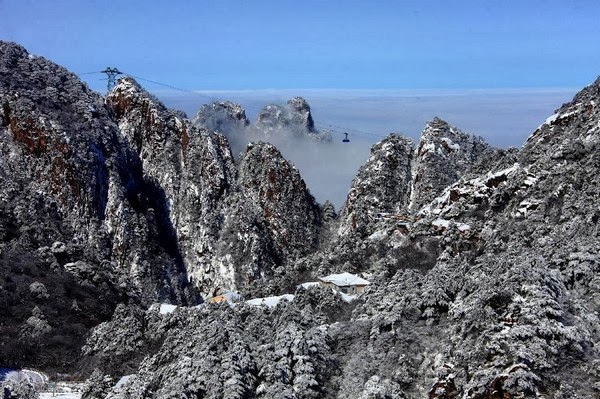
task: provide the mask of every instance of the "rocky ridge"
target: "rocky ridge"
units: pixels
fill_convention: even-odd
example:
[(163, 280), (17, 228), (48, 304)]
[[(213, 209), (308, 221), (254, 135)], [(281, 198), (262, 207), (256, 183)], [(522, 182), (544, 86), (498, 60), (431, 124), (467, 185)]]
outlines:
[(178, 113), (167, 109), (131, 78), (122, 78), (107, 97), (107, 105), (113, 110), (121, 132), (141, 159), (144, 178), (154, 183), (159, 189), (164, 211), (172, 228), (171, 234), (178, 245), (182, 259), (191, 279), (198, 281), (200, 275), (204, 274), (213, 260), (222, 223), (222, 216), (225, 199), (235, 184), (237, 174), (227, 139), (222, 135), (192, 126), (189, 121), (180, 117)]
[(363, 230), (375, 221), (397, 215), (408, 217), (438, 196), (445, 188), (474, 171), (482, 161), (493, 159), (498, 150), (492, 148), (480, 138), (464, 133), (441, 119), (435, 117), (425, 128), (417, 146), (409, 139), (392, 134), (372, 147), (371, 155), (354, 180), (341, 216), (340, 236), (358, 232), (359, 237), (364, 238)]

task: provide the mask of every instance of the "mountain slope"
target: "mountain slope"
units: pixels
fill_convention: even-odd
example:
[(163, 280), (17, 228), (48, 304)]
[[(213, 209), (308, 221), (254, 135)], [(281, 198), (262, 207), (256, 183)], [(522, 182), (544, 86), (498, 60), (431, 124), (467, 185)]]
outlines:
[[(117, 302), (133, 298), (146, 303), (160, 299), (184, 303), (194, 295), (187, 291), (187, 277), (182, 265), (172, 259), (177, 256), (176, 243), (163, 233), (170, 225), (163, 223), (161, 212), (153, 212), (155, 188), (143, 180), (141, 162), (135, 153), (129, 150), (101, 97), (91, 91), (68, 71), (40, 57), (31, 56), (22, 47), (0, 41), (0, 222), (1, 228), (0, 259), (2, 278), (0, 297), (4, 308), (11, 310), (2, 313), (2, 360), (7, 364), (28, 360), (31, 365), (48, 363), (61, 367), (68, 359), (63, 351), (74, 351), (88, 328), (109, 316)], [(56, 353), (48, 358), (48, 346)]]
[[(174, 317), (183, 325), (173, 328), (161, 348), (148, 355), (127, 387), (113, 390), (110, 397), (126, 398), (197, 394), (220, 397), (226, 388), (230, 397), (373, 398), (438, 398), (595, 397), (600, 382), (598, 349), (598, 287), (596, 275), (599, 262), (598, 199), (600, 191), (598, 146), (600, 79), (575, 97), (535, 132), (520, 151), (495, 151), (485, 163), (491, 168), (479, 175), (475, 171), (485, 167), (479, 162), (466, 170), (470, 171), (418, 208), (410, 222), (389, 219), (368, 224), (368, 237), (355, 242), (355, 248), (344, 247), (320, 254), (322, 261), (359, 254), (366, 263), (383, 256), (391, 266), (388, 275), (368, 264), (362, 266), (373, 270), (374, 283), (359, 302), (338, 307), (334, 294), (320, 288), (298, 289), (294, 301), (267, 310), (248, 307), (207, 306), (201, 310), (184, 310), (162, 320), (160, 325), (169, 324)], [(167, 356), (181, 349), (199, 319), (211, 326), (210, 345), (201, 340), (191, 345), (196, 356)], [(399, 161), (392, 167), (371, 168), (369, 179), (383, 181), (393, 171), (404, 177), (412, 153), (401, 146), (396, 149)], [(391, 207), (408, 204), (406, 183), (380, 205)], [(425, 239), (436, 242), (434, 251), (407, 243)], [(210, 371), (203, 368), (198, 359), (210, 356)], [(430, 260), (425, 268), (415, 267), (424, 255)], [(401, 142), (392, 136), (375, 148), (387, 148), (385, 142)], [(384, 151), (366, 164), (372, 166), (380, 155), (393, 156)], [(232, 349), (241, 355), (232, 359)]]

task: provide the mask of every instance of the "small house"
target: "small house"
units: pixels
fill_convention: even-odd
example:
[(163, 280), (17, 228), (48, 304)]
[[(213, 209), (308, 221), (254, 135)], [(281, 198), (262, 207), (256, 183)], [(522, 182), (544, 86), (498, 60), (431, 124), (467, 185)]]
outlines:
[(331, 288), (348, 295), (356, 295), (362, 293), (367, 286), (370, 285), (370, 282), (356, 275), (345, 272), (338, 274), (332, 274), (325, 277), (319, 278), (320, 283), (326, 287)]

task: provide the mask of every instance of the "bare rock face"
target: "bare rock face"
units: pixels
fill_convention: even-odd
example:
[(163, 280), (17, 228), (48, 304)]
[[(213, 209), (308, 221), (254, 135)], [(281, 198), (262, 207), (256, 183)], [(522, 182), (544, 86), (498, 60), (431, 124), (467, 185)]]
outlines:
[[(186, 272), (176, 260), (176, 242), (167, 233), (170, 224), (163, 223), (161, 211), (152, 211), (155, 202), (153, 186), (143, 180), (141, 159), (128, 146), (100, 96), (90, 90), (74, 75), (43, 58), (30, 55), (18, 45), (0, 41), (0, 226), (0, 273), (3, 279), (0, 296), (4, 307), (12, 311), (2, 313), (3, 348), (22, 348), (13, 352), (1, 350), (2, 364), (13, 364), (17, 358), (27, 358), (35, 365), (54, 360), (56, 368), (64, 367), (69, 351), (75, 350), (88, 328), (108, 316), (118, 301), (126, 297), (146, 303), (158, 300), (184, 303), (188, 300)], [(36, 305), (46, 326), (34, 339), (17, 343), (19, 323), (29, 319)], [(43, 342), (49, 342), (56, 355), (49, 358)], [(78, 321), (78, 328), (71, 328)]]
[(320, 218), (320, 212), (315, 200), (309, 192), (297, 169), (284, 159), (280, 152), (272, 145), (265, 143), (258, 143), (249, 145), (239, 164), (238, 185), (244, 196), (245, 200), (261, 210), (262, 214), (274, 235), (274, 244), (285, 252), (286, 256), (306, 252), (305, 248), (315, 247), (318, 226)]
[(207, 280), (204, 275), (208, 272), (215, 261), (216, 249), (222, 225), (225, 199), (235, 184), (236, 170), (227, 139), (223, 135), (193, 126), (188, 120), (182, 118), (174, 111), (168, 110), (132, 79), (123, 77), (106, 100), (118, 119), (120, 130), (142, 159), (144, 177), (147, 181), (154, 182), (162, 193), (161, 204), (173, 229), (172, 233), (178, 244), (183, 262), (190, 277), (196, 285), (210, 285), (203, 292), (211, 291), (218, 276)]

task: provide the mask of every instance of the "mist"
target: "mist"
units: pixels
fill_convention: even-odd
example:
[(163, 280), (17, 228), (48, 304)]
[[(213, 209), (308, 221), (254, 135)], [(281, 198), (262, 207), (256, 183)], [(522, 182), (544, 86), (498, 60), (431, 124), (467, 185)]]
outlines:
[(319, 142), (311, 141), (303, 137), (296, 137), (284, 134), (267, 138), (263, 136), (250, 134), (245, 142), (235, 138), (229, 140), (236, 157), (245, 149), (247, 142), (254, 141), (268, 142), (276, 146), (285, 158), (293, 164), (299, 171), (307, 186), (317, 201), (322, 205), (327, 199), (335, 206), (336, 210), (340, 210), (344, 203), (352, 181), (361, 166), (365, 163), (368, 158), (373, 142), (362, 137), (353, 138), (349, 143), (343, 143), (338, 137), (330, 142)]
[[(249, 120), (253, 122), (262, 108), (269, 104), (283, 104), (293, 96), (302, 96), (309, 102), (316, 127), (320, 130), (330, 130), (332, 134), (332, 143), (316, 143), (305, 140), (256, 137), (245, 137), (249, 139), (268, 141), (277, 146), (284, 156), (298, 168), (308, 187), (319, 203), (330, 200), (338, 210), (342, 207), (353, 178), (362, 164), (368, 159), (370, 147), (388, 134), (394, 132), (410, 137), (417, 142), (426, 123), (437, 116), (468, 133), (481, 136), (493, 146), (504, 148), (512, 146), (520, 147), (531, 133), (550, 115), (564, 103), (570, 101), (578, 89), (559, 89), (438, 90), (263, 90), (241, 91), (204, 91), (197, 94), (159, 91), (153, 91), (168, 107), (183, 110), (190, 117), (194, 116), (202, 104), (220, 100), (228, 100), (238, 103), (245, 109)], [(245, 143), (230, 138), (233, 150), (236, 155), (245, 148)], [(350, 143), (342, 143), (344, 131), (349, 133)]]

